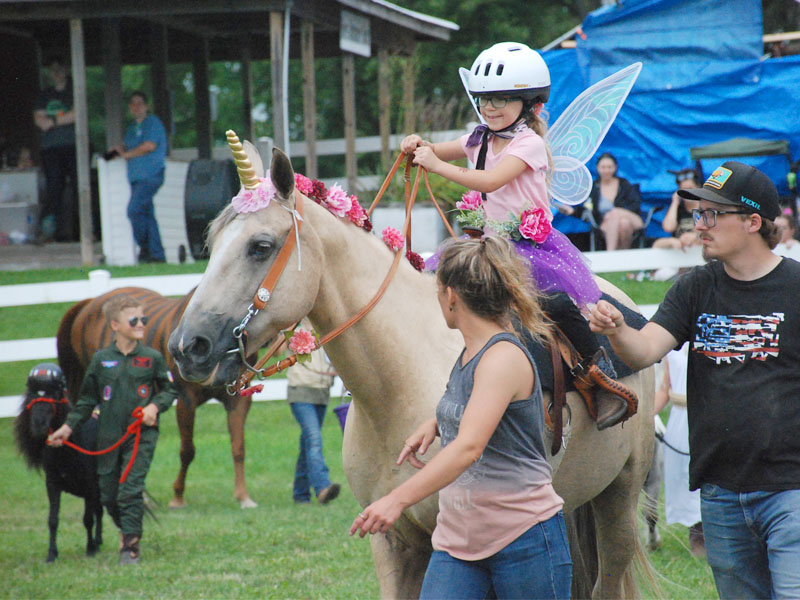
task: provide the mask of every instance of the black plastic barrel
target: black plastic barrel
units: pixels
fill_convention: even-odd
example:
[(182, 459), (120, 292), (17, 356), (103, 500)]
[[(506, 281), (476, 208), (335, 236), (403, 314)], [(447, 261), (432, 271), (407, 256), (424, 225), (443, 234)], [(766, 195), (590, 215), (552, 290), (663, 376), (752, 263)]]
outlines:
[(238, 191), (240, 186), (237, 171), (233, 160), (219, 160), (199, 159), (191, 162), (187, 174), (185, 189), (185, 212), (187, 236), (189, 242), (191, 255), (196, 259), (208, 258), (208, 253), (205, 244), (205, 236), (208, 225), (231, 200)]

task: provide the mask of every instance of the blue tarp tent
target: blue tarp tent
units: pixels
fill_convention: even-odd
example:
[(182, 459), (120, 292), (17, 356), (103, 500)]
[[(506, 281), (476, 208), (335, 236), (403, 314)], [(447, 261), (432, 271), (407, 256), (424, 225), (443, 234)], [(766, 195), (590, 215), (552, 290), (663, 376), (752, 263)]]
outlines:
[[(547, 105), (551, 124), (583, 89), (632, 62), (641, 61), (644, 69), (598, 152), (610, 151), (619, 158), (621, 175), (640, 185), (645, 200), (667, 202), (675, 187), (674, 178), (668, 171), (693, 166), (689, 149), (737, 138), (788, 141), (791, 155), (796, 160), (800, 154), (800, 56), (763, 59), (761, 0), (628, 0), (593, 12), (585, 20), (575, 50), (553, 50), (543, 54), (552, 74), (551, 98)], [(783, 196), (789, 193), (783, 168), (765, 168)], [(765, 158), (740, 159), (760, 167)]]

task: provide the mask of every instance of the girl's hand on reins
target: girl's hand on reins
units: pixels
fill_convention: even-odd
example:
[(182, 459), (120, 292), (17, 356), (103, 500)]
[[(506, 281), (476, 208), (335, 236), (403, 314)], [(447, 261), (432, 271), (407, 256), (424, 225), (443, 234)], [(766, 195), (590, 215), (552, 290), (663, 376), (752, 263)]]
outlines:
[(417, 165), (422, 167), (431, 173), (436, 173), (435, 167), (442, 162), (436, 155), (431, 145), (419, 145), (413, 153), (413, 164)]
[(420, 455), (424, 455), (428, 448), (435, 438), (437, 434), (437, 423), (435, 418), (432, 418), (420, 425), (410, 437), (406, 440), (397, 460), (397, 464), (401, 465), (403, 461), (407, 460), (414, 467), (420, 469), (424, 467), (426, 463), (422, 462), (416, 455), (418, 451)]
[(412, 154), (417, 147), (422, 145), (425, 143), (420, 136), (416, 134), (413, 134), (406, 137), (402, 140), (400, 145), (401, 151), (407, 154)]

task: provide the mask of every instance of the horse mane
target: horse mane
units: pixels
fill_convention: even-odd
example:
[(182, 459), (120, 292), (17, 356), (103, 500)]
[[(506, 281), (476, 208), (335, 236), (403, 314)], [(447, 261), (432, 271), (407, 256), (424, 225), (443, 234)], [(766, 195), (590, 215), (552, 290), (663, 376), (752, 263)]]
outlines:
[[(14, 419), (14, 436), (18, 451), (26, 461), (28, 468), (41, 471), (44, 463), (44, 456), (46, 448), (46, 438), (31, 436), (31, 419), (32, 411), (27, 409), (27, 404), (38, 396), (28, 390), (23, 397), (18, 416)], [(67, 405), (61, 404), (56, 405), (56, 412), (50, 427), (55, 430), (65, 422), (67, 414), (73, 407), (72, 401), (68, 401)]]

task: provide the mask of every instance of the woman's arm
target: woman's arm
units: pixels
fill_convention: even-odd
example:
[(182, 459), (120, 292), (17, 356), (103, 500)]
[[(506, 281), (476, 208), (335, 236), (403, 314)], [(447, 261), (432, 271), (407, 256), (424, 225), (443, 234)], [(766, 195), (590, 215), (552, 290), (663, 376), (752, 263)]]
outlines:
[(638, 215), (640, 214), (640, 203), (641, 199), (638, 187), (632, 184), (624, 178), (619, 178), (619, 190), (614, 203), (615, 207), (624, 208)]
[(665, 216), (662, 222), (662, 228), (665, 232), (670, 233), (674, 232), (677, 228), (678, 222), (677, 220), (678, 210), (681, 200), (675, 191), (673, 194), (671, 203)]
[(406, 508), (442, 489), (459, 477), (467, 468), (479, 459), (510, 402), (529, 395), (533, 385), (533, 372), (527, 358), (521, 350), (512, 344), (501, 342), (490, 348), (483, 356), (475, 372), (473, 390), (461, 420), (457, 437), (442, 450), (424, 468), (387, 495), (365, 508), (350, 528), (351, 535), (360, 530), (361, 538), (368, 533), (386, 532)]

